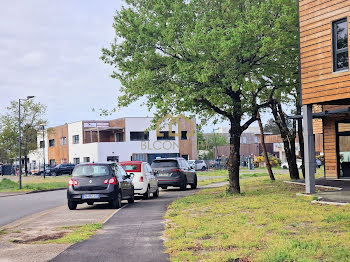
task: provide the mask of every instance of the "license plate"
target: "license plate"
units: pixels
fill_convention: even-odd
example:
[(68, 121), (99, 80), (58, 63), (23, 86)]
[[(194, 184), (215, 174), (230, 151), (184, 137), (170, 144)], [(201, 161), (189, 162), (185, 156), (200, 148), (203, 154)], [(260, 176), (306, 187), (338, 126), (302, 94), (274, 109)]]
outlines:
[(100, 197), (100, 195), (98, 194), (83, 194), (82, 197), (82, 199), (99, 199)]

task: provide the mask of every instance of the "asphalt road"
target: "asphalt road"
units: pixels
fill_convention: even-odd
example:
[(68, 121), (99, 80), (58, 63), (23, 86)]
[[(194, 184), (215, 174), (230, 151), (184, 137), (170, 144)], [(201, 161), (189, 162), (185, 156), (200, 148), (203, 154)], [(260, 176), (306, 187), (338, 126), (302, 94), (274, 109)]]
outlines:
[(59, 191), (54, 191), (38, 193), (27, 194), (12, 196), (0, 197), (0, 227), (7, 224), (24, 217), (30, 215), (52, 208), (66, 204), (66, 190), (57, 190)]
[(142, 200), (126, 206), (114, 215), (103, 227), (98, 233), (89, 239), (71, 246), (51, 261), (58, 262), (100, 261), (127, 262), (160, 262), (169, 261), (169, 255), (164, 253), (163, 241), (161, 238), (164, 228), (164, 221), (163, 217), (169, 204), (177, 198), (183, 197), (195, 192), (196, 190), (179, 191), (178, 189), (161, 190), (159, 198), (152, 198), (148, 200)]

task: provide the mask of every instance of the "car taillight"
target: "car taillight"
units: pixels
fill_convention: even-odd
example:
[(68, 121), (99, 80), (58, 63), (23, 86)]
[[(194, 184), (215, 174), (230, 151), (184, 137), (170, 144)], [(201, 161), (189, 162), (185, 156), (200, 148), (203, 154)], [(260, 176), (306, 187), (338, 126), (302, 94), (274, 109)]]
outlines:
[(68, 183), (69, 186), (76, 185), (74, 186), (78, 185), (78, 181), (76, 180), (70, 179)]
[(144, 177), (142, 175), (140, 178), (140, 182), (144, 182)]
[(109, 179), (109, 184), (113, 184), (116, 185), (116, 181), (115, 177), (111, 177), (113, 178)]
[(105, 179), (104, 182), (104, 184), (108, 184), (109, 180), (110, 179)]
[(170, 171), (175, 172), (181, 172), (181, 169), (173, 169)]

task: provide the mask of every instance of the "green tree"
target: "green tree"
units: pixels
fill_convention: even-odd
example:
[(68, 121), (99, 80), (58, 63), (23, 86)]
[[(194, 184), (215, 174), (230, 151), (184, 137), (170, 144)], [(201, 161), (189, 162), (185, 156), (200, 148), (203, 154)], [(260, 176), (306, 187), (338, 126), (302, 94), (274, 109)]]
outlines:
[[(27, 173), (27, 160), (29, 152), (37, 148), (37, 132), (41, 129), (40, 124), (45, 124), (48, 122), (43, 117), (46, 111), (46, 106), (40, 103), (41, 102), (36, 103), (32, 100), (29, 100), (21, 102), (21, 118), (22, 148), (22, 156), (24, 157), (25, 167), (25, 173)], [(5, 152), (9, 159), (16, 159), (18, 156), (19, 147), (18, 146), (18, 101), (11, 101), (4, 114), (0, 116), (0, 146)]]
[(213, 133), (206, 133), (208, 134), (203, 134), (203, 138), (199, 144), (199, 150), (204, 150), (208, 152), (203, 158), (208, 159), (213, 159), (215, 154), (214, 155), (214, 150), (216, 150), (216, 146), (220, 146), (229, 145), (229, 141), (228, 138), (221, 134), (215, 134), (215, 137)]
[(115, 30), (116, 37), (110, 48), (104, 48), (101, 59), (106, 63), (118, 68), (111, 76), (121, 82), (123, 95), (118, 98), (118, 106), (126, 106), (140, 98), (145, 96), (147, 108), (156, 108), (158, 117), (171, 113), (190, 112), (198, 115), (205, 120), (215, 117), (228, 120), (230, 124), (230, 154), (228, 163), (229, 179), (229, 190), (233, 193), (240, 193), (239, 175), (240, 155), (240, 136), (257, 118), (257, 111), (270, 103), (263, 100), (265, 91), (269, 86), (263, 77), (267, 73), (274, 74), (274, 68), (281, 68), (280, 59), (276, 54), (288, 49), (289, 38), (296, 38), (293, 30), (285, 29), (294, 26), (297, 21), (297, 0), (291, 0), (126, 0), (127, 7), (116, 13), (113, 26)]

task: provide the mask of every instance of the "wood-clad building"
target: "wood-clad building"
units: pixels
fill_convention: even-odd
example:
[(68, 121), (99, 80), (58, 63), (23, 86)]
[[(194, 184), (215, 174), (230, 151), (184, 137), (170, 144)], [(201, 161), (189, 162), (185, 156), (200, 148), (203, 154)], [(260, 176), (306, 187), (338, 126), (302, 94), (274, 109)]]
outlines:
[[(348, 48), (349, 44), (350, 0), (299, 0), (300, 53), (301, 69), (301, 89), (303, 108), (304, 130), (306, 158), (306, 177), (307, 191), (314, 190), (313, 172), (314, 144), (314, 133), (323, 133), (323, 143), (325, 159), (325, 176), (330, 179), (350, 177), (350, 109), (350, 80)], [(312, 109), (318, 107), (318, 111)]]

